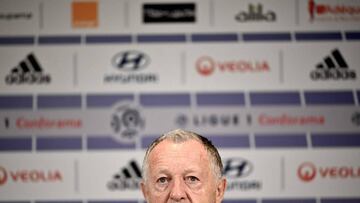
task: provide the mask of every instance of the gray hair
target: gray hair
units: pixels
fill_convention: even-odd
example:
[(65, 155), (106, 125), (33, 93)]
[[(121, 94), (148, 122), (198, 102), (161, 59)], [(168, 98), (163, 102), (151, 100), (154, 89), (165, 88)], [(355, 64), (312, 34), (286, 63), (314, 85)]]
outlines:
[(161, 142), (165, 140), (169, 140), (173, 142), (174, 143), (181, 143), (185, 142), (189, 140), (196, 140), (202, 144), (205, 148), (208, 154), (209, 160), (210, 160), (211, 168), (215, 177), (219, 179), (222, 178), (223, 165), (222, 164), (221, 158), (216, 148), (212, 143), (211, 141), (204, 137), (200, 135), (193, 132), (177, 129), (164, 134), (159, 137), (152, 142), (147, 149), (143, 162), (142, 167), (142, 176), (144, 181), (146, 181), (148, 173), (149, 164), (148, 161), (149, 155), (154, 148)]

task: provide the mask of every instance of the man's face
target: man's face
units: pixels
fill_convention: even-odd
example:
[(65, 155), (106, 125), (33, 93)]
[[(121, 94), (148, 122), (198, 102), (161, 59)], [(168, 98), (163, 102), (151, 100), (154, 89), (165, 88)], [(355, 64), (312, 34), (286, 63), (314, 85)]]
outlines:
[(210, 166), (210, 161), (206, 150), (197, 140), (191, 140), (181, 143), (174, 143), (165, 139), (155, 147), (149, 155), (149, 165), (147, 177), (147, 181), (141, 184), (143, 194), (148, 203), (186, 202), (197, 203), (220, 203), (223, 197), (224, 191), (226, 184), (225, 179), (219, 180), (214, 175)]

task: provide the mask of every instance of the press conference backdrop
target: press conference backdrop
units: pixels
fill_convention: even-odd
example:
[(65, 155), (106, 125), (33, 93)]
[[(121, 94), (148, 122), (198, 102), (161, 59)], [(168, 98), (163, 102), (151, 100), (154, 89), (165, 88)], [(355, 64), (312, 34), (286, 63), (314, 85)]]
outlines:
[(43, 203), (138, 203), (144, 201), (139, 190), (142, 157), (147, 146), (154, 138), (167, 131), (179, 128), (195, 131), (211, 139), (219, 148), (224, 164), (224, 174), (228, 180), (224, 203), (351, 203), (360, 202), (360, 4), (359, 0), (186, 0), (156, 1), (146, 0), (0, 0), (0, 202)]

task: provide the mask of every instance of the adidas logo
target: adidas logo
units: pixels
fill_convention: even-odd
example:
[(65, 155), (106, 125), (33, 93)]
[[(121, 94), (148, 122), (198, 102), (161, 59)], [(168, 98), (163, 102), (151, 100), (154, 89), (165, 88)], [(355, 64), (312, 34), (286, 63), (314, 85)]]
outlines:
[(356, 73), (354, 70), (350, 70), (347, 64), (347, 63), (341, 53), (338, 49), (334, 49), (329, 56), (326, 56), (322, 62), (316, 65), (316, 70), (312, 71), (311, 70), (310, 76), (312, 80), (355, 80), (356, 78)]
[(141, 178), (142, 180), (141, 172), (140, 168), (135, 160), (131, 160), (128, 165), (127, 167), (123, 167), (119, 172), (114, 175), (112, 180), (108, 182), (107, 186), (109, 190), (127, 190), (125, 189), (137, 190), (139, 189)]
[(46, 84), (50, 83), (51, 79), (50, 75), (46, 74), (43, 74), (43, 71), (40, 65), (35, 57), (31, 52), (24, 60), (20, 62), (18, 66), (14, 67), (9, 74), (5, 77), (5, 82), (10, 85), (15, 84)]

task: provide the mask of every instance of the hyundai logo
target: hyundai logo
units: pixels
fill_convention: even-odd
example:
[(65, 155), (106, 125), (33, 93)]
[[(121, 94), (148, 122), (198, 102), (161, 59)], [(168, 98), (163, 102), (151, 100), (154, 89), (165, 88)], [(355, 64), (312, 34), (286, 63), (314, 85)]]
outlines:
[(150, 58), (145, 54), (141, 52), (137, 51), (124, 51), (126, 52), (121, 52), (115, 55), (112, 59), (112, 65), (117, 68), (123, 71), (135, 71), (140, 70), (144, 68), (149, 64), (150, 60)]
[(251, 174), (253, 170), (253, 166), (252, 163), (245, 159), (241, 158), (230, 158), (224, 161), (224, 170), (223, 172), (226, 177), (233, 178), (242, 178), (247, 176)]

